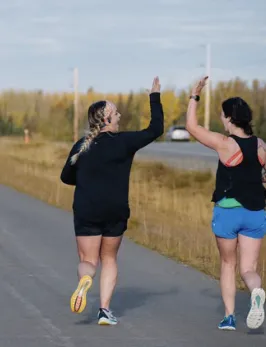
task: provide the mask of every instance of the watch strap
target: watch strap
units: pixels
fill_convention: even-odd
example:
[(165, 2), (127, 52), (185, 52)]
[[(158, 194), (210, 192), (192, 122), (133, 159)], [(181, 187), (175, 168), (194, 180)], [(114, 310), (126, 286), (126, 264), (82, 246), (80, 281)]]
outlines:
[(198, 95), (192, 95), (191, 94), (190, 99), (193, 99), (198, 102), (199, 100), (200, 102), (200, 96)]

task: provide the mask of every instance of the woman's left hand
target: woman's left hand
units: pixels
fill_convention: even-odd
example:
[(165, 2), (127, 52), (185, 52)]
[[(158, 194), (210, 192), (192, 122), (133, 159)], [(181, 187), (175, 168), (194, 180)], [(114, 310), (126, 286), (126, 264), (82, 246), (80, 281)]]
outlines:
[(208, 78), (208, 76), (207, 76), (202, 79), (193, 87), (192, 92), (193, 95), (200, 95), (201, 91), (204, 87), (206, 84), (206, 82)]

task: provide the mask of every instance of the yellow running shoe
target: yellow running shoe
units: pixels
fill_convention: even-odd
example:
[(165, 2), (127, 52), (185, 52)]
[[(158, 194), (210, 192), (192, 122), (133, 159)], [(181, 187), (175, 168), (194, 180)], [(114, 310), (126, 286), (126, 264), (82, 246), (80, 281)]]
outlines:
[(88, 290), (91, 288), (92, 284), (93, 281), (91, 277), (87, 275), (84, 275), (80, 280), (77, 288), (71, 297), (70, 304), (72, 312), (77, 313), (82, 313), (86, 306), (86, 298)]

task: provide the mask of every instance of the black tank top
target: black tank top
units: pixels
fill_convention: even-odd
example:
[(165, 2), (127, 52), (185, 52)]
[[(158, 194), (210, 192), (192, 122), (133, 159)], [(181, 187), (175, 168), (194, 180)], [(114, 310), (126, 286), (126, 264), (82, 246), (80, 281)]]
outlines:
[(249, 138), (241, 138), (234, 135), (229, 135), (238, 143), (243, 155), (243, 159), (241, 163), (234, 167), (227, 167), (219, 160), (216, 176), (216, 186), (213, 194), (212, 201), (217, 202), (224, 198), (235, 198), (244, 207), (249, 210), (255, 210), (253, 211), (264, 209), (265, 205), (264, 188), (262, 181), (262, 166), (259, 161), (258, 156), (258, 140), (256, 136), (253, 136)]

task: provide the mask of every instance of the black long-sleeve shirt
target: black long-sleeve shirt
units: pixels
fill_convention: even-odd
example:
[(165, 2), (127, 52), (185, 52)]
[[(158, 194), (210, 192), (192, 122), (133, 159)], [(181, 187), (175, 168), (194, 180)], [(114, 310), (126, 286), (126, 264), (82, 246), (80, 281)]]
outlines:
[(130, 209), (128, 200), (130, 171), (133, 159), (136, 152), (150, 143), (163, 134), (164, 130), (164, 115), (160, 97), (160, 93), (150, 93), (151, 120), (149, 125), (145, 130), (114, 133), (110, 132), (102, 132), (93, 140), (88, 151), (82, 153), (75, 164), (71, 165), (70, 160), (71, 156), (79, 151), (79, 148), (84, 138), (75, 143), (70, 152), (61, 174), (61, 179), (63, 183), (76, 186), (74, 195), (73, 210), (76, 217), (86, 222), (105, 222), (125, 220), (130, 217)]

